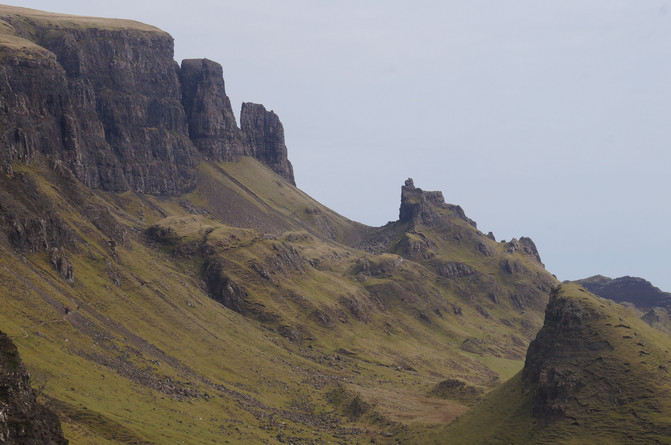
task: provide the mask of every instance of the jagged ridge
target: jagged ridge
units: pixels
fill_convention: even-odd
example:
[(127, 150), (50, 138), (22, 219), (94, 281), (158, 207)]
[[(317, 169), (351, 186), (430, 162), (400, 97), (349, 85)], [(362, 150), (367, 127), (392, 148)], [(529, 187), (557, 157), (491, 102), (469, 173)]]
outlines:
[[(29, 19), (11, 15), (6, 22), (28, 42), (24, 49), (6, 45), (7, 73), (26, 75), (26, 89), (2, 90), (10, 100), (0, 132), (16, 149), (6, 153), (5, 174), (0, 175), (0, 282), (8, 303), (0, 318), (16, 337), (30, 365), (56, 376), (49, 391), (69, 433), (83, 442), (86, 436), (126, 442), (210, 442), (223, 436), (243, 441), (312, 441), (363, 438), (386, 425), (398, 432), (403, 416), (393, 402), (399, 398), (423, 399), (415, 419), (437, 404), (450, 409), (438, 421), (443, 422), (468, 408), (463, 403), (520, 370), (526, 345), (539, 327), (548, 292), (556, 282), (544, 268), (532, 241), (526, 238), (499, 243), (480, 232), (459, 206), (445, 203), (442, 193), (422, 191), (409, 180), (402, 189), (399, 221), (374, 229), (345, 219), (294, 188), (279, 118), (260, 105), (244, 104), (238, 129), (226, 95), (220, 66), (205, 59), (183, 61), (181, 69), (171, 59), (172, 41), (166, 33), (138, 24), (31, 14)], [(424, 389), (440, 387), (441, 380), (453, 389), (427, 402)], [(347, 405), (346, 419), (333, 412), (330, 403)], [(42, 81), (61, 90), (30, 90)], [(331, 402), (333, 393), (347, 395), (346, 400)], [(241, 418), (248, 428), (236, 427)]]

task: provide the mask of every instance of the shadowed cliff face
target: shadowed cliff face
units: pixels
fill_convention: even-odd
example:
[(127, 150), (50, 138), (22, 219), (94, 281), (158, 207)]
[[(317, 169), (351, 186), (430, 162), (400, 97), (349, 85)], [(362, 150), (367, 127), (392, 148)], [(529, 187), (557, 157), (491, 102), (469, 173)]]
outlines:
[(582, 304), (578, 299), (562, 296), (559, 290), (554, 290), (546, 309), (544, 326), (529, 347), (523, 371), (523, 378), (526, 384), (536, 388), (533, 400), (533, 413), (535, 417), (544, 418), (559, 416), (575, 416), (580, 409), (575, 397), (592, 381), (592, 375), (585, 372), (584, 367), (595, 360), (605, 351), (613, 349), (609, 342), (589, 329), (589, 322), (603, 318), (603, 314), (589, 305)]
[(229, 98), (226, 96), (222, 67), (218, 64), (206, 59), (189, 59), (182, 62), (180, 77), (182, 88), (182, 99), (189, 125), (189, 134), (194, 144), (204, 156), (214, 160), (234, 161), (243, 155), (252, 155), (250, 148), (243, 143), (243, 134), (237, 126)]
[(14, 344), (4, 333), (0, 332), (0, 443), (33, 444), (65, 444), (69, 442), (63, 436), (59, 419), (48, 409), (37, 403), (37, 395), (30, 385), (30, 378), (21, 360)]
[(6, 19), (19, 35), (49, 50), (48, 57), (16, 58), (14, 63), (3, 64), (0, 79), (3, 102), (8, 105), (1, 112), (0, 121), (5, 124), (2, 139), (10, 149), (8, 159), (30, 161), (39, 153), (67, 166), (89, 187), (118, 191), (130, 189), (155, 194), (171, 194), (183, 192), (193, 187), (194, 172), (198, 154), (188, 137), (186, 116), (181, 105), (181, 89), (173, 56), (173, 40), (167, 33), (132, 30), (118, 30), (65, 28), (55, 29), (10, 17)]
[(272, 111), (267, 111), (263, 105), (250, 103), (243, 103), (241, 113), (241, 129), (245, 134), (252, 150), (253, 156), (269, 167), (295, 186), (293, 168), (287, 157), (287, 149), (285, 144), (283, 127), (277, 115)]
[(181, 70), (173, 59), (173, 39), (166, 33), (154, 28), (130, 22), (105, 21), (116, 25), (107, 30), (92, 18), (74, 22), (55, 16), (49, 21), (31, 16), (32, 11), (19, 8), (1, 7), (2, 30), (15, 45), (0, 46), (0, 99), (4, 105), (0, 111), (0, 163), (6, 172), (12, 172), (12, 161), (33, 162), (39, 154), (70, 170), (88, 187), (112, 191), (132, 190), (144, 193), (174, 195), (192, 190), (195, 185), (195, 168), (203, 155), (209, 159), (231, 161), (243, 155), (252, 155), (294, 184), (293, 173), (287, 155), (281, 123), (274, 113), (255, 108), (245, 121), (245, 134), (237, 127), (225, 89), (221, 66), (206, 59), (185, 60)]

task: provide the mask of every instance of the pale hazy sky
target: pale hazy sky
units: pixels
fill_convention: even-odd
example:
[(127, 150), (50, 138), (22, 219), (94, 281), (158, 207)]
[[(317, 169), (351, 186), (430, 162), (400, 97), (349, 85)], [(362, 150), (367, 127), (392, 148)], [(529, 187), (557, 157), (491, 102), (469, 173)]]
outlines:
[(483, 232), (493, 231), (498, 240), (529, 235), (536, 243), (547, 268), (562, 280), (581, 278), (600, 273), (611, 277), (630, 275), (645, 277), (664, 290), (671, 291), (671, 174), (671, 0), (470, 0), (466, 1), (314, 0), (167, 0), (157, 1), (25, 0), (14, 5), (65, 13), (134, 19), (161, 27), (175, 38), (176, 59), (206, 57), (221, 63), (235, 113), (243, 101), (261, 102), (280, 116), (299, 187), (326, 205), (354, 220), (377, 226), (398, 218), (401, 184), (409, 176), (424, 190), (442, 190), (448, 202), (461, 205)]

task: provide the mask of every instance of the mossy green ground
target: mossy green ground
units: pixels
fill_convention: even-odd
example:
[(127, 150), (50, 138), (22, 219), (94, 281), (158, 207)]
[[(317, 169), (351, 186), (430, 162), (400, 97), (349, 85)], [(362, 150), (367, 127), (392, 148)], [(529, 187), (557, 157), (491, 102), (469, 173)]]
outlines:
[(602, 348), (595, 359), (565, 364), (578, 367), (589, 376), (589, 383), (575, 394), (578, 409), (572, 417), (539, 418), (532, 415), (534, 388), (523, 384), (522, 372), (492, 391), (474, 409), (457, 419), (448, 427), (435, 428), (431, 433), (420, 429), (404, 438), (412, 443), (421, 437), (422, 443), (451, 444), (525, 444), (529, 443), (548, 444), (552, 443), (575, 444), (622, 444), (671, 443), (671, 380), (668, 374), (668, 366), (671, 361), (671, 338), (639, 320), (631, 310), (610, 301), (599, 298), (572, 284), (562, 286), (561, 296), (577, 300), (581, 305), (603, 313), (603, 318), (591, 320), (583, 330), (584, 336), (594, 342), (594, 338), (612, 347)]
[[(94, 192), (60, 178), (38, 163), (28, 167), (16, 164), (15, 173), (30, 176), (72, 230), (77, 244), (66, 253), (75, 270), (74, 284), (68, 284), (50, 265), (49, 253), (16, 252), (1, 244), (0, 285), (3, 295), (0, 329), (12, 337), (33, 377), (45, 383), (44, 399), (64, 420), (64, 430), (71, 443), (321, 443), (382, 437), (384, 432), (401, 432), (405, 423), (429, 431), (432, 424), (444, 424), (469, 409), (465, 404), (431, 395), (432, 388), (443, 379), (457, 378), (485, 391), (499, 385), (521, 368), (523, 352), (541, 322), (544, 300), (530, 301), (525, 308), (515, 307), (507, 296), (522, 286), (545, 286), (551, 279), (541, 266), (520, 253), (505, 253), (505, 245), (486, 239), (493, 253), (489, 258), (478, 254), (473, 239), (485, 237), (443, 208), (447, 228), (415, 227), (434, 242), (435, 260), (464, 262), (479, 270), (478, 276), (450, 279), (437, 276), (430, 261), (402, 259), (403, 252), (374, 254), (353, 248), (376, 231), (335, 214), (249, 157), (237, 163), (201, 164), (198, 187), (188, 195), (171, 198)], [(246, 290), (243, 311), (236, 313), (210, 298), (202, 274), (206, 259), (218, 257), (227, 277)], [(327, 396), (343, 387), (363, 412), (354, 417)], [(81, 211), (83, 204), (106, 209), (113, 220), (96, 224)], [(519, 261), (527, 270), (514, 276), (500, 270), (505, 259)], [(169, 238), (154, 241), (144, 231), (152, 225), (164, 229)], [(368, 275), (361, 270), (364, 259), (383, 272)], [(474, 352), (463, 347), (467, 338), (482, 349)], [(103, 228), (123, 225), (124, 237)], [(501, 298), (492, 301), (492, 288)]]

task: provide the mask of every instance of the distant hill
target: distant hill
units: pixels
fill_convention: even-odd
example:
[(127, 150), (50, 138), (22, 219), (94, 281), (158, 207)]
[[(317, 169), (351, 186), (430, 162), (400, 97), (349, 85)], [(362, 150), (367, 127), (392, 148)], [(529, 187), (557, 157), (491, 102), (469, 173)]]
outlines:
[(629, 302), (638, 308), (644, 310), (648, 310), (654, 307), (658, 307), (671, 308), (671, 293), (662, 291), (643, 278), (626, 276), (613, 279), (599, 275), (575, 281), (591, 292), (603, 298), (609, 299), (619, 303)]

